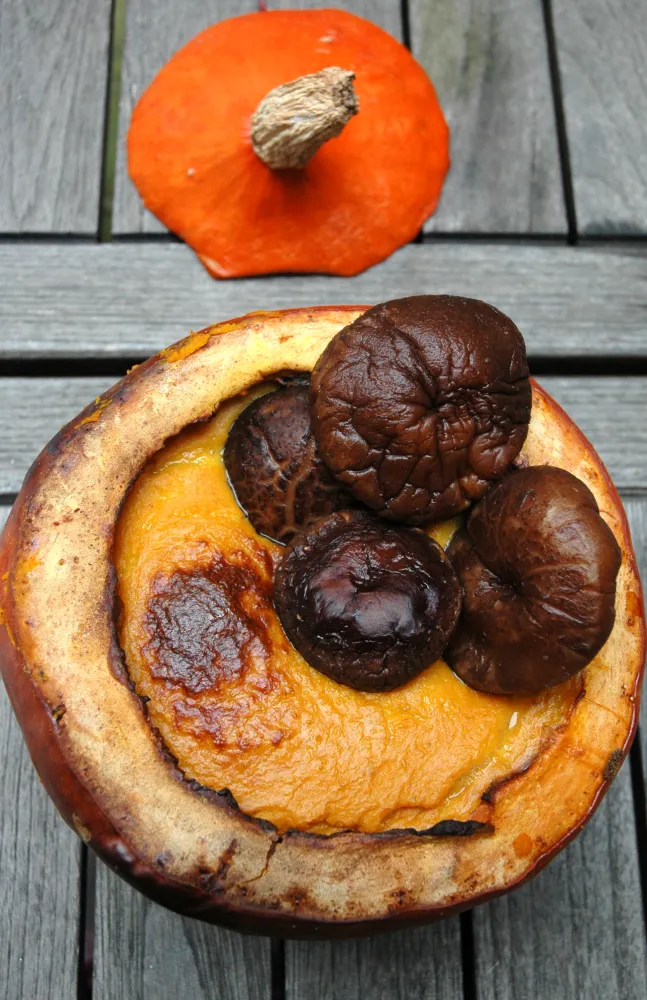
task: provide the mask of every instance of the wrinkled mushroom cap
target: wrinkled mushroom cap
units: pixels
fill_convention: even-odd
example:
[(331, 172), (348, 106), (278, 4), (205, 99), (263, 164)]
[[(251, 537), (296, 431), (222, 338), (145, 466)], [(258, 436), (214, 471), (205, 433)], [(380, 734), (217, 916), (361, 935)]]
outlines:
[(288, 638), (310, 664), (334, 680), (360, 690), (389, 691), (404, 684), (438, 659), (456, 622), (460, 608), (460, 588), (453, 570), (441, 547), (421, 531), (384, 524), (368, 512), (345, 511), (319, 521), (297, 536), (285, 552), (275, 574), (275, 605)]
[(225, 465), (238, 501), (256, 530), (285, 545), (302, 526), (310, 524), (319, 517), (350, 506), (354, 502), (318, 456), (310, 422), (309, 390), (307, 384), (296, 384), (281, 388), (257, 399), (244, 409), (232, 426), (224, 451)]
[(452, 296), (418, 296), (387, 302), (368, 311), (335, 337), (314, 368), (311, 384), (313, 428), (319, 451), (327, 465), (358, 499), (383, 517), (412, 524), (443, 520), (462, 511), (505, 472), (520, 451), (526, 436), (532, 403), (523, 338), (514, 323), (494, 307), (480, 301)]
[(612, 631), (615, 618), (616, 581), (622, 553), (589, 488), (566, 470), (548, 466), (535, 466), (507, 474), (471, 512), (465, 528), (453, 538), (448, 552), (464, 589), (464, 608), (445, 658), (465, 683), (490, 693), (531, 693), (556, 685), (584, 668), (600, 650)]

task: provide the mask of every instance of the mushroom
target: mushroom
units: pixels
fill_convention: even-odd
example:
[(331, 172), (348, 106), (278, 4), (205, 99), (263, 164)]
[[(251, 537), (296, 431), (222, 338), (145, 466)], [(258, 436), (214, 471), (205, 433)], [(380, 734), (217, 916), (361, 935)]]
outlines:
[(328, 470), (317, 454), (311, 427), (307, 385), (293, 384), (260, 397), (243, 410), (232, 426), (224, 450), (225, 465), (238, 501), (256, 530), (283, 544), (287, 544), (299, 528), (322, 516), (353, 505), (353, 499)]
[(288, 638), (311, 666), (340, 683), (364, 691), (388, 691), (406, 683), (439, 658), (457, 621), (461, 601), (460, 588), (453, 569), (440, 546), (419, 530), (384, 524), (368, 512), (357, 510), (340, 512), (322, 519), (295, 537), (283, 555), (275, 574), (275, 606)]
[(587, 486), (569, 472), (552, 466), (534, 466), (507, 474), (472, 511), (465, 526), (452, 540), (448, 553), (463, 587), (464, 599), (460, 620), (445, 652), (445, 659), (464, 682), (476, 689), (497, 694), (520, 694), (537, 692), (566, 680), (589, 664), (609, 638), (615, 619), (616, 578), (621, 564), (621, 551), (611, 530), (601, 516), (595, 498)]
[(462, 511), (508, 469), (524, 444), (530, 416), (531, 394), (524, 341), (515, 324), (499, 310), (479, 300), (444, 295), (411, 297), (381, 304), (363, 314), (333, 339), (314, 368), (311, 384), (313, 429), (321, 457), (340, 481), (361, 501), (383, 517), (412, 524), (443, 520)]

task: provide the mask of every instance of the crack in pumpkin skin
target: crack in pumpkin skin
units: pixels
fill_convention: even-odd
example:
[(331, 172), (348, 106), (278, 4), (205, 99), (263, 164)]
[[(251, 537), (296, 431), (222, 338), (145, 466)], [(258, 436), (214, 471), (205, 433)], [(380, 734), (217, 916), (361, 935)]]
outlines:
[[(187, 429), (157, 454), (134, 485), (118, 523), (115, 556), (122, 610), (120, 632), (129, 672), (139, 694), (148, 698), (147, 714), (187, 778), (214, 789), (229, 787), (244, 812), (271, 821), (282, 834), (289, 828), (325, 834), (348, 828), (368, 833), (404, 828), (425, 830), (444, 820), (470, 820), (479, 807), (482, 792), (520, 767), (558, 735), (582, 687), (579, 678), (534, 698), (491, 697), (465, 687), (441, 660), (404, 687), (389, 693), (367, 693), (341, 687), (308, 666), (285, 638), (271, 602), (272, 566), (280, 547), (257, 535), (238, 507), (226, 479), (221, 453), (230, 424), (250, 400), (268, 388), (261, 385), (245, 398), (228, 401), (210, 423)], [(226, 664), (218, 652), (204, 661), (191, 645), (181, 650), (182, 670), (170, 671), (163, 647), (186, 613), (186, 597), (197, 580), (208, 583), (206, 601), (221, 611), (229, 607), (240, 631), (235, 641), (228, 635)], [(457, 518), (434, 529), (436, 539), (445, 546), (459, 523)], [(199, 631), (218, 644), (217, 633), (199, 611)]]

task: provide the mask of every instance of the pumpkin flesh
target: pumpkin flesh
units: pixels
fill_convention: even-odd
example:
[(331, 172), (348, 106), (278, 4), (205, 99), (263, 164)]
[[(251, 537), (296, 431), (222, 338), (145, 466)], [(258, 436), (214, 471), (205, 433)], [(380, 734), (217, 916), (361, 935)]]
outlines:
[[(214, 790), (228, 787), (244, 812), (270, 821), (282, 832), (290, 828), (325, 834), (348, 828), (368, 833), (407, 827), (424, 830), (446, 819), (468, 821), (476, 810), (485, 791), (531, 761), (565, 724), (582, 685), (579, 678), (534, 698), (488, 696), (465, 686), (441, 660), (396, 692), (366, 693), (336, 683), (308, 665), (285, 637), (272, 604), (272, 570), (281, 546), (257, 534), (234, 499), (223, 464), (222, 452), (230, 424), (261, 388), (224, 404), (212, 421), (184, 431), (153, 458), (133, 487), (119, 521), (114, 551), (122, 613), (120, 632), (129, 672), (138, 693), (147, 699), (147, 714), (185, 775)], [(438, 524), (429, 532), (442, 544), (448, 543), (459, 520)]]

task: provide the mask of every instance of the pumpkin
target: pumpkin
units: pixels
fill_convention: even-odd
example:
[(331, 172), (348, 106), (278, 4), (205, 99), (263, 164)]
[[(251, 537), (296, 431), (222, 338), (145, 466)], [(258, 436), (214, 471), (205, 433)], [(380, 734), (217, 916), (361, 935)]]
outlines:
[[(364, 311), (355, 306), (256, 314), (203, 330), (138, 367), (57, 434), (34, 464), (11, 513), (0, 543), (0, 667), (35, 765), (64, 818), (108, 864), (144, 893), (180, 912), (244, 930), (293, 936), (353, 936), (428, 921), (510, 889), (536, 873), (589, 819), (626, 755), (635, 730), (645, 649), (644, 609), (628, 527), (619, 497), (592, 446), (551, 398), (533, 382), (533, 409), (522, 459), (568, 469), (590, 488), (623, 554), (616, 589), (616, 621), (607, 643), (582, 673), (556, 688), (529, 698), (503, 698), (466, 689), (441, 661), (397, 692), (354, 691), (313, 670), (285, 645), (267, 596), (277, 544), (261, 538), (237, 507), (224, 473), (221, 452), (229, 428), (246, 403), (268, 389), (278, 373), (311, 371), (334, 335)], [(262, 769), (269, 760), (264, 740), (228, 746), (204, 728), (184, 725), (191, 711), (213, 709), (204, 690), (172, 703), (181, 683), (155, 676), (140, 639), (148, 621), (136, 609), (148, 577), (163, 605), (165, 578), (187, 560), (203, 559), (207, 529), (214, 563), (229, 564), (231, 622), (245, 620), (254, 664), (268, 655), (278, 683), (243, 692), (260, 702), (253, 723), (281, 729), (296, 717), (297, 780), (330, 796), (324, 823), (305, 794), (290, 799), (284, 787), (287, 771)], [(421, 729), (408, 747), (403, 738), (387, 757), (383, 784), (335, 797), (331, 770), (319, 782), (299, 729), (299, 710), (320, 715), (315, 735), (343, 757), (342, 776), (360, 766), (371, 751), (371, 739), (361, 737), (360, 709), (376, 727), (385, 711), (392, 726), (419, 711), (435, 728), (438, 766), (450, 791), (420, 815), (394, 810), (397, 788), (416, 784)], [(465, 738), (443, 741), (442, 721), (427, 706), (452, 701)], [(464, 769), (469, 743), (489, 771)], [(456, 525), (434, 526), (436, 541), (445, 546)], [(501, 737), (492, 755), (486, 746), (492, 728)], [(286, 659), (297, 684), (285, 691)], [(212, 711), (212, 725), (233, 725)], [(239, 801), (222, 787), (226, 779)]]
[(426, 218), (435, 209), (448, 165), (448, 131), (431, 82), (406, 48), (373, 23), (341, 10), (260, 11), (217, 23), (195, 37), (163, 67), (135, 106), (127, 140), (129, 172), (147, 208), (193, 248), (212, 275), (223, 278), (287, 271), (353, 275), (380, 261), (416, 236)]

